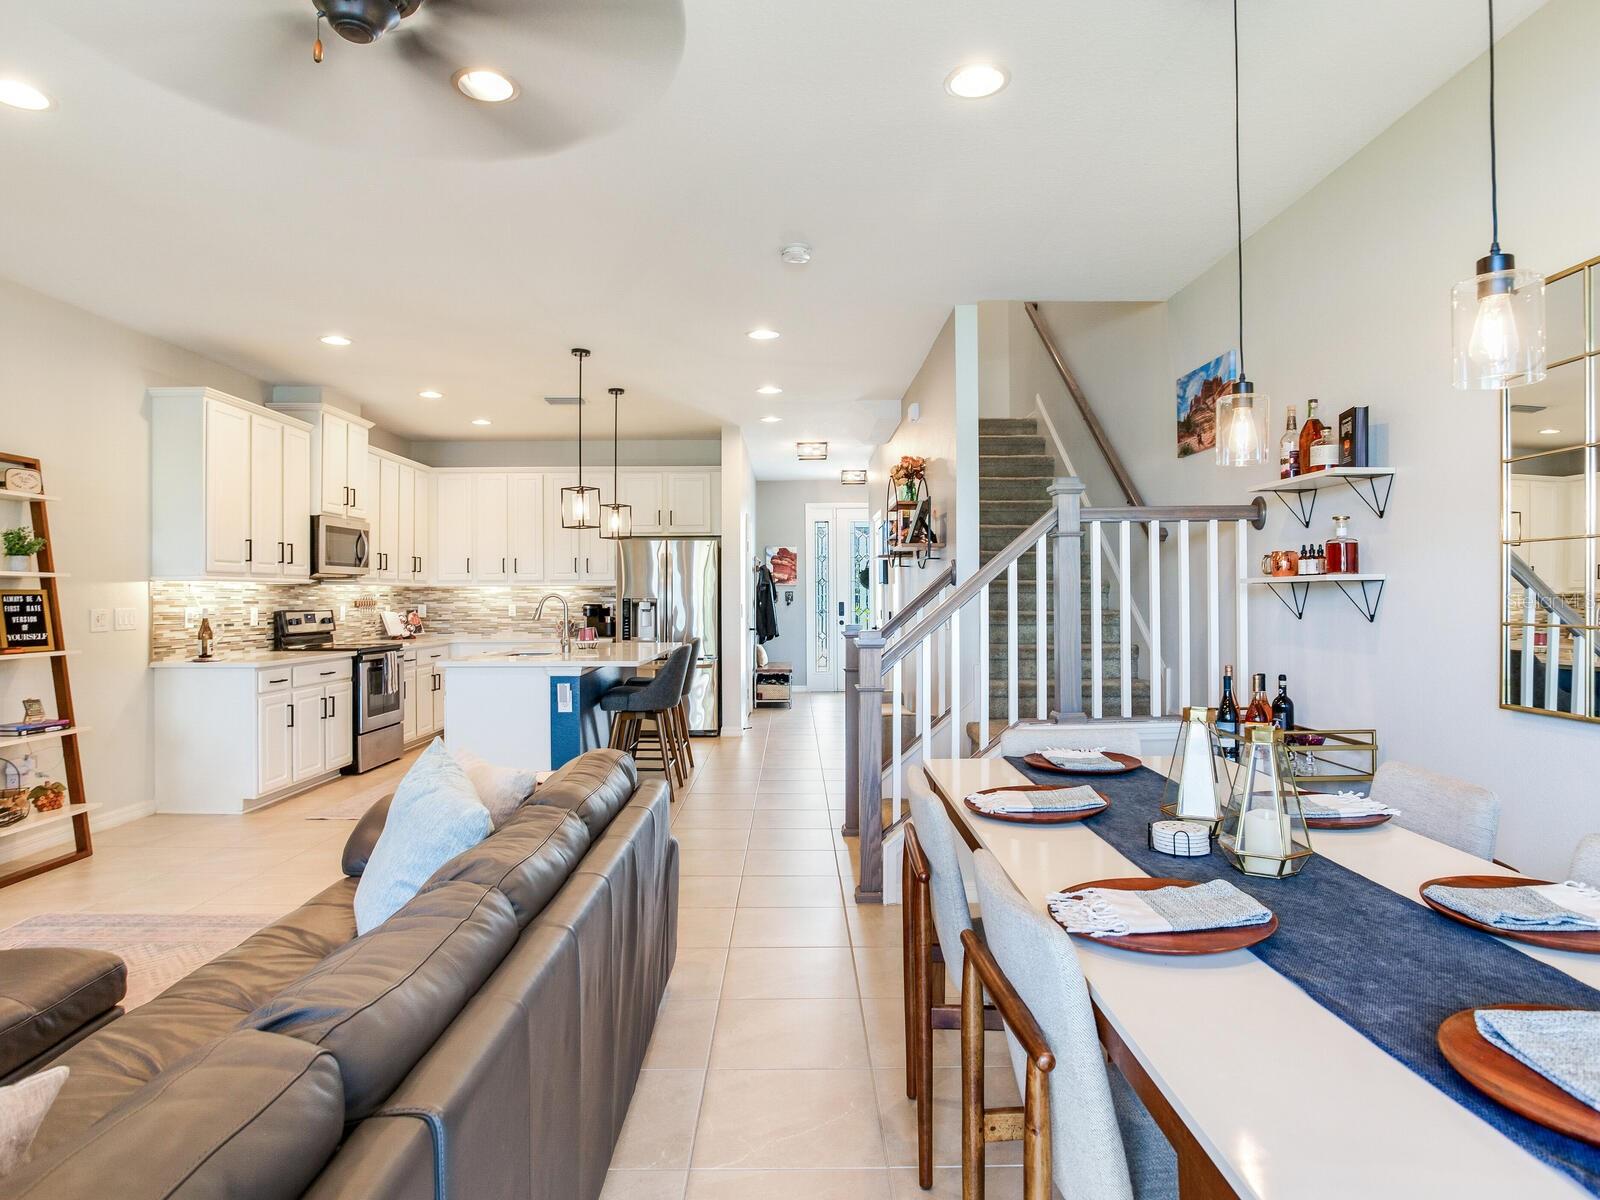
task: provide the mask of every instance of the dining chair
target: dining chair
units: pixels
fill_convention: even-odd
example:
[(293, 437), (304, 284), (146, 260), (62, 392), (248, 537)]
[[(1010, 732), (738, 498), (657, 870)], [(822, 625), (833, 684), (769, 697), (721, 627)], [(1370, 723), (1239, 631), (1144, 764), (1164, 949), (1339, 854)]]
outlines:
[(1600, 833), (1590, 833), (1581, 839), (1576, 847), (1567, 878), (1600, 888)]
[(1496, 845), (1500, 803), (1494, 792), (1471, 783), (1405, 763), (1390, 761), (1378, 767), (1370, 792), (1371, 797), (1400, 811), (1393, 823), (1483, 859), (1493, 860)]
[[(957, 1030), (961, 1023), (961, 1005), (946, 1002), (946, 978), (951, 971), (959, 981), (963, 968), (962, 932), (975, 931), (981, 936), (981, 923), (971, 915), (956, 842), (956, 832), (939, 799), (918, 794), (910, 798), (911, 821), (904, 832), (904, 883), (902, 956), (905, 1016), (906, 1095), (917, 1104), (918, 1166), (920, 1187), (927, 1189), (933, 1186), (933, 1034), (936, 1029)], [(989, 1029), (1000, 1030), (999, 1015), (990, 1006), (983, 1015)]]
[(1142, 750), (1139, 733), (1130, 727), (1078, 724), (1023, 723), (1006, 729), (1000, 738), (1000, 755), (1017, 756), (1055, 748), (1072, 749), (1099, 749), (1140, 757)]
[[(1050, 1200), (1052, 1183), (1067, 1200), (1151, 1200), (1178, 1196), (1176, 1155), (1148, 1111), (1118, 1071), (1107, 1069), (1087, 985), (1069, 936), (1020, 894), (992, 853), (981, 849), (974, 854), (974, 877), (984, 922), (984, 940), (964, 933), (962, 1005), (963, 1153), (963, 1197), (982, 1200), (987, 1141), (1023, 1141), (1023, 1200)], [(1021, 1109), (986, 1110), (983, 1103), (984, 1049), (979, 1007), (986, 989), (1005, 1025), (1008, 1049), (1024, 1101)]]

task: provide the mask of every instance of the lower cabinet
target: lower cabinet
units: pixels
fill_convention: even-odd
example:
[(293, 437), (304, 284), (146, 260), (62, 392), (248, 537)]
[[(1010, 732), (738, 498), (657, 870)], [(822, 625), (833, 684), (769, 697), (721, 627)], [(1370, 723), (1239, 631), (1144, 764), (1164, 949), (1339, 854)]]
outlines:
[(345, 680), (339, 683), (328, 685), (325, 689), (326, 715), (323, 719), (324, 739), (323, 763), (326, 770), (339, 769), (353, 762), (353, 683)]
[(406, 690), (404, 717), (406, 723), (404, 736), (407, 742), (439, 732), (443, 729), (444, 705), (444, 672), (439, 669), (439, 663), (450, 654), (447, 646), (418, 649), (416, 665), (408, 663), (405, 670)]
[(418, 720), (418, 690), (417, 685), (418, 673), (415, 658), (408, 654), (402, 669), (402, 721), (403, 741), (408, 744), (415, 740), (419, 735)]
[(289, 786), (293, 781), (293, 766), (291, 693), (286, 689), (262, 695), (258, 701), (257, 748), (257, 795), (265, 795)]

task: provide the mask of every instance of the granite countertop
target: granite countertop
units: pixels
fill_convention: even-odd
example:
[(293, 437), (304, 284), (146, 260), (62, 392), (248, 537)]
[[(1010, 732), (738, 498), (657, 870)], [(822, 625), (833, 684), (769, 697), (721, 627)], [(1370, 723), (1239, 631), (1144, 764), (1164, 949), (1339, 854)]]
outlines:
[[(220, 653), (203, 663), (191, 657), (151, 661), (151, 669), (206, 668), (260, 669), (287, 663), (311, 663), (352, 658), (354, 653), (349, 650), (311, 651), (282, 651), (266, 649)], [(390, 639), (374, 636), (370, 642), (374, 645), (389, 643), (398, 649), (481, 644), (555, 645), (554, 638), (525, 631), (507, 631), (493, 634), (455, 634), (444, 632), (428, 633), (412, 639)]]
[(589, 643), (589, 649), (583, 649), (584, 644), (575, 641), (569, 654), (561, 655), (558, 643), (552, 641), (547, 643), (529, 642), (529, 649), (539, 652), (534, 654), (492, 653), (447, 660), (439, 665), (446, 670), (458, 670), (464, 668), (517, 668), (543, 670), (563, 668), (639, 667), (658, 660), (683, 643), (675, 642), (642, 642), (638, 641)]

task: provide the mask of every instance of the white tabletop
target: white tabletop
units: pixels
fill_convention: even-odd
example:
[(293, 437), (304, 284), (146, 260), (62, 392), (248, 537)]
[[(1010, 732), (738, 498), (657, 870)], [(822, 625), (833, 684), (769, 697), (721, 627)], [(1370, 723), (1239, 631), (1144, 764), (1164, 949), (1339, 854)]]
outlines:
[[(1073, 940), (1097, 1005), (1238, 1193), (1263, 1200), (1469, 1198), (1586, 1196), (1575, 1182), (1535, 1158), (1382, 1050), (1247, 951), (1179, 959), (1138, 954)], [(981, 845), (995, 854), (1019, 889), (1043, 910), (1046, 894), (1090, 879), (1146, 874), (1085, 825), (1024, 826), (985, 819), (965, 811), (961, 797), (980, 789), (1027, 781), (1009, 763), (998, 759), (928, 761), (925, 772)], [(1427, 879), (1451, 874), (1515, 874), (1391, 824), (1364, 830), (1311, 832), (1314, 851), (1421, 904), (1416, 888)], [(1600, 958), (1505, 942), (1598, 988)], [(1166, 759), (1146, 757), (1145, 765), (1164, 773)], [(1232, 870), (1219, 860), (1219, 876)]]

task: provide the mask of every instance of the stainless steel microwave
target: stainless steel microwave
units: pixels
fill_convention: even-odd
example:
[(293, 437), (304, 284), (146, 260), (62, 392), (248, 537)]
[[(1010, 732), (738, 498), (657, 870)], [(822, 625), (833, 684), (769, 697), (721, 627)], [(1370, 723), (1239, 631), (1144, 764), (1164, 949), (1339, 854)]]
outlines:
[(346, 517), (314, 516), (312, 520), (312, 577), (322, 579), (349, 579), (364, 576), (370, 572), (371, 546), (370, 527), (364, 519)]

